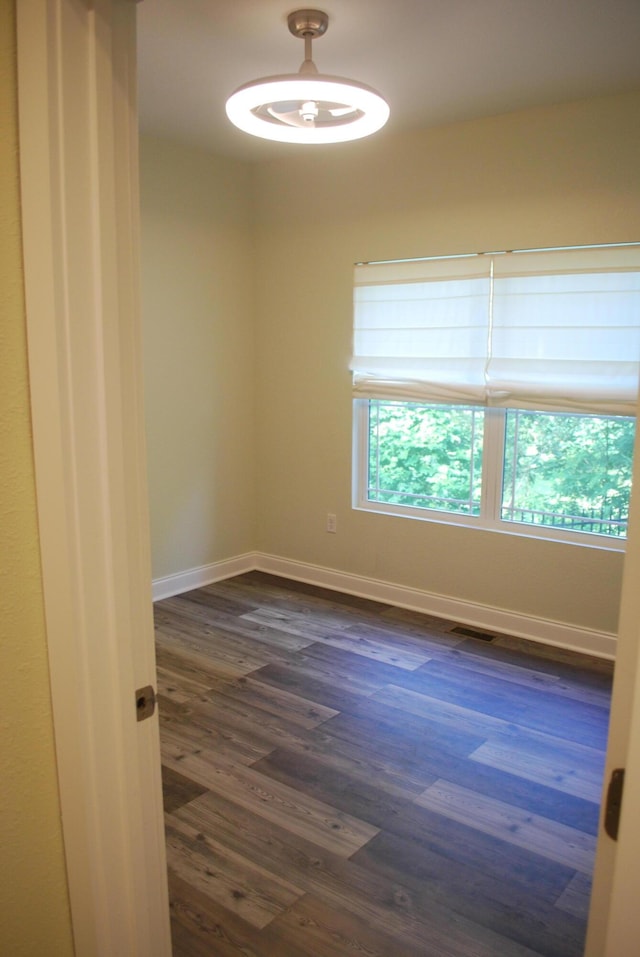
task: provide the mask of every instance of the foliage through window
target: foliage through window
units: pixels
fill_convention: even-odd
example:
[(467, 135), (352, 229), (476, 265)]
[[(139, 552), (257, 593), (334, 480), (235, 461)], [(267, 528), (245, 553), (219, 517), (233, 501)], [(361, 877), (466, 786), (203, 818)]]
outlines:
[(505, 523), (547, 529), (560, 534), (586, 533), (620, 539), (626, 537), (635, 428), (634, 417), (603, 416), (386, 401), (373, 399), (359, 402), (366, 435), (366, 486), (363, 497), (369, 507), (425, 517), (436, 512), (446, 517), (493, 527)]
[(368, 497), (371, 501), (474, 515), (480, 514), (484, 410), (478, 408), (425, 406), (414, 403), (391, 403), (372, 400), (369, 405), (369, 458)]
[(505, 452), (501, 517), (506, 520), (619, 537), (626, 536), (630, 498), (635, 419), (628, 417), (606, 417), (565, 414), (537, 413), (521, 410), (508, 410), (506, 417)]

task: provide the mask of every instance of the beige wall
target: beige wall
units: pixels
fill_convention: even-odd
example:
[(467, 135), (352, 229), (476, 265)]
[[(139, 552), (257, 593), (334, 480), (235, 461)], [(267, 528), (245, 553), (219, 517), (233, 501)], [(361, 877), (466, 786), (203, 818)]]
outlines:
[[(496, 117), (404, 136), (385, 136), (344, 146), (292, 151), (292, 157), (260, 163), (256, 169), (258, 392), (259, 531), (256, 546), (267, 553), (540, 617), (605, 631), (616, 630), (623, 556), (616, 553), (353, 511), (351, 507), (351, 400), (348, 368), (351, 340), (352, 264), (357, 261), (553, 245), (640, 241), (640, 95), (602, 99)], [(325, 524), (327, 511), (337, 513), (337, 534), (326, 534)]]
[[(616, 631), (623, 557), (616, 553), (354, 511), (351, 507), (351, 399), (348, 366), (351, 342), (352, 264), (356, 261), (550, 245), (617, 242), (640, 240), (640, 93), (528, 111), (405, 135), (387, 135), (337, 147), (293, 148), (290, 155), (250, 166), (143, 136), (141, 165), (143, 300), (154, 579), (253, 550), (528, 615), (607, 632)], [(337, 514), (337, 534), (325, 532), (327, 511)]]
[(141, 141), (142, 295), (153, 578), (160, 578), (243, 554), (255, 547), (255, 474), (254, 353), (250, 166), (158, 139), (144, 136)]
[(64, 957), (73, 953), (58, 799), (39, 560), (39, 551), (31, 442), (20, 237), (17, 149), (14, 4), (9, 0), (0, 0), (0, 263), (0, 409), (0, 551), (0, 723), (2, 745), (0, 775), (0, 953), (16, 957), (31, 957), (36, 954)]

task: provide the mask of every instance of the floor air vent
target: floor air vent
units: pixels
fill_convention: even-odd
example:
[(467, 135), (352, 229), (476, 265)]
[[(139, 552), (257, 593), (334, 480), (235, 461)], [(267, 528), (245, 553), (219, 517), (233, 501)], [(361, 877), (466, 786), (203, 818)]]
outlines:
[(458, 626), (451, 629), (450, 633), (460, 635), (487, 642), (493, 641), (495, 636), (493, 635), (478, 631), (474, 629)]

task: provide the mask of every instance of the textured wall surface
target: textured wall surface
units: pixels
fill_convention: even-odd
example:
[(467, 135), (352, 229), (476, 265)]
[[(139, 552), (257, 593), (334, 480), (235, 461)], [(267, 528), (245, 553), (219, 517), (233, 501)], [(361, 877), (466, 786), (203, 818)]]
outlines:
[(9, 957), (32, 957), (36, 954), (67, 957), (73, 954), (58, 799), (42, 595), (31, 439), (20, 229), (16, 97), (15, 9), (13, 0), (0, 0), (0, 279), (0, 561), (0, 850), (0, 953)]

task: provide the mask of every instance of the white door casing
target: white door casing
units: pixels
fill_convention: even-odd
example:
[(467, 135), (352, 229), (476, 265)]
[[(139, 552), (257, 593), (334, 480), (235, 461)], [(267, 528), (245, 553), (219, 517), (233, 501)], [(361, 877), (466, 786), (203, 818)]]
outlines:
[(76, 957), (170, 957), (170, 948), (157, 714), (141, 723), (136, 720), (135, 689), (155, 682), (142, 390), (141, 327), (138, 296), (138, 222), (135, 4), (130, 0), (18, 0), (18, 81), (24, 265), (35, 465), (52, 701), (64, 841)]

